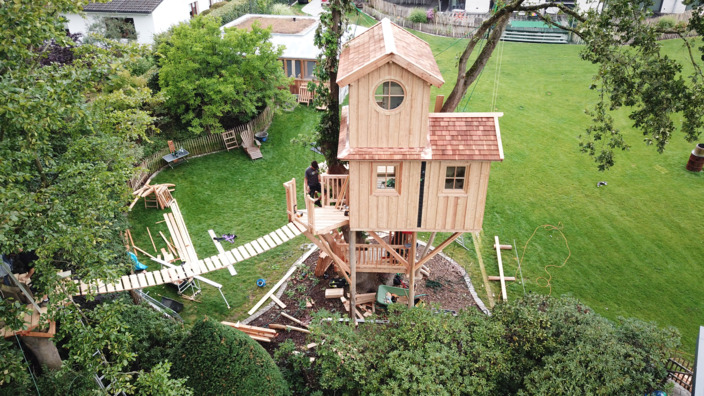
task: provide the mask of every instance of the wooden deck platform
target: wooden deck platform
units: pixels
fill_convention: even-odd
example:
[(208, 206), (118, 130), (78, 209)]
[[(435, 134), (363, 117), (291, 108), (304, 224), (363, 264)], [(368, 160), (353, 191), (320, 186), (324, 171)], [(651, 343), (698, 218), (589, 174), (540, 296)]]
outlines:
[(311, 225), (310, 219), (308, 214), (308, 210), (298, 210), (298, 216), (293, 221), (306, 228), (315, 235), (326, 234), (336, 229), (349, 224), (349, 216), (345, 216), (344, 210), (335, 208), (334, 206), (328, 206), (324, 207), (314, 207), (313, 221)]

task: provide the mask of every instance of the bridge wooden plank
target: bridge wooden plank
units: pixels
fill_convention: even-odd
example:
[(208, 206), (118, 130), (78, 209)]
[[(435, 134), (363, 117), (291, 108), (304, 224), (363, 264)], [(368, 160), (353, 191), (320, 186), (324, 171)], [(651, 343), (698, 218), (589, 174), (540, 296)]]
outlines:
[(245, 259), (247, 259), (251, 257), (250, 253), (246, 250), (244, 246), (241, 246), (237, 248), (240, 253), (243, 257)]
[(155, 280), (155, 284), (158, 285), (165, 283), (161, 275), (163, 273), (160, 271), (154, 271), (153, 274)]
[(238, 263), (239, 262), (244, 260), (244, 258), (237, 248), (231, 250), (230, 251), (234, 256)]
[(131, 284), (133, 289), (137, 289), (141, 288), (137, 275), (133, 274), (132, 273), (129, 277), (130, 281)]
[(169, 273), (168, 268), (161, 268), (163, 269), (159, 271), (161, 275), (164, 284), (165, 283), (170, 283), (172, 279), (171, 276), (170, 271)]
[(186, 274), (180, 266), (176, 267), (174, 269), (176, 273), (176, 279), (181, 280), (183, 280), (187, 278)]
[(278, 246), (284, 243), (284, 241), (277, 235), (276, 231), (274, 231), (268, 234)]
[(146, 275), (143, 273), (139, 273), (138, 275), (137, 273), (138, 280), (142, 288), (145, 287), (149, 286), (148, 281), (147, 283)]
[(115, 292), (115, 284), (113, 283), (109, 283), (111, 284), (107, 284), (106, 287), (108, 293), (112, 293)]
[(237, 262), (237, 261), (232, 252), (231, 251), (227, 251), (224, 253), (231, 266)]
[(292, 222), (286, 225), (292, 233), (296, 236), (300, 235), (302, 233), (301, 229), (298, 228), (296, 223), (292, 223)]
[(114, 284), (114, 288), (116, 292), (119, 292), (124, 291), (124, 286), (119, 278)]
[(281, 229), (274, 230), (284, 243), (285, 242), (289, 241), (291, 238)]
[(262, 248), (266, 251), (270, 250), (275, 245), (269, 246), (269, 244), (263, 239), (265, 238), (261, 237), (256, 240)]
[(259, 244), (257, 240), (252, 240), (250, 243), (256, 252), (256, 254), (260, 254), (264, 252), (265, 250)]
[(156, 285), (154, 274), (153, 272), (146, 272), (145, 275), (149, 286), (153, 286)]
[(267, 234), (268, 235), (264, 235), (263, 238), (270, 247), (270, 248), (274, 248), (279, 245)]
[(204, 258), (203, 262), (204, 261), (207, 267), (209, 272), (211, 271), (215, 271), (217, 269), (210, 258)]
[(197, 263), (200, 269), (201, 274), (202, 273), (206, 273), (210, 271), (209, 270), (206, 265), (204, 261), (205, 260), (199, 260)]
[(288, 239), (289, 240), (295, 238), (295, 236), (290, 230), (288, 227), (282, 227), (281, 229), (286, 235)]
[(122, 283), (125, 291), (134, 289), (135, 287), (132, 286), (130, 279), (130, 277), (126, 275), (121, 278)]

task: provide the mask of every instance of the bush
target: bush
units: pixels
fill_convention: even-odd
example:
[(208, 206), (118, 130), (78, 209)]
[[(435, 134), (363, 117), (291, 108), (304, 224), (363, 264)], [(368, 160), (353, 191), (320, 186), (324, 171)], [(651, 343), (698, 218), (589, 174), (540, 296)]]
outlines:
[(279, 370), (269, 355), (258, 343), (242, 332), (222, 325), (211, 319), (205, 318), (194, 325), (188, 337), (183, 340), (172, 356), (173, 365), (171, 371), (173, 376), (179, 378), (189, 377), (186, 384), (194, 390), (194, 394), (213, 395), (232, 393), (258, 395), (283, 395), (287, 393), (287, 386)]
[(127, 331), (132, 335), (133, 339), (132, 347), (137, 355), (132, 365), (132, 370), (149, 370), (168, 359), (172, 352), (180, 343), (187, 334), (187, 331), (182, 324), (171, 319), (166, 318), (160, 313), (152, 309), (146, 304), (140, 305), (128, 305), (121, 315), (123, 323), (128, 327)]
[(270, 14), (275, 15), (293, 15), (294, 13), (291, 7), (288, 6), (284, 4), (273, 4), (270, 9)]
[(427, 23), (428, 21), (428, 17), (425, 10), (424, 10), (420, 8), (413, 8), (408, 16), (408, 20), (415, 23)]
[(216, 9), (220, 8), (226, 5), (228, 3), (226, 2), (219, 2), (211, 5), (209, 9), (213, 10)]
[[(670, 350), (677, 346), (679, 337), (673, 329), (661, 330), (651, 323), (634, 320), (609, 321), (574, 299), (530, 295), (516, 301), (498, 305), (490, 317), (475, 310), (461, 312), (457, 317), (433, 314), (429, 309), (390, 307), (390, 325), (360, 324), (357, 329), (334, 319), (310, 326), (312, 341), (319, 345), (310, 355), (293, 352), (293, 344), (284, 344), (274, 355), (293, 391), (300, 394), (319, 392), (326, 394), (465, 394), (480, 395), (503, 394), (534, 395), (575, 394), (609, 395), (618, 394), (643, 394), (663, 386), (667, 373), (664, 366)], [(311, 363), (310, 356), (317, 358)]]

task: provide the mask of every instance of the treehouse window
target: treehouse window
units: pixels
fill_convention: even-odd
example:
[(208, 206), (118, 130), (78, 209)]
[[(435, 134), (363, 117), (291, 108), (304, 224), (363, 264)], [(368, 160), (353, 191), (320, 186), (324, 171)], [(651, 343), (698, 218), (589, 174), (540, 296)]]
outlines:
[(400, 164), (375, 164), (373, 168), (375, 172), (374, 178), (375, 182), (375, 192), (380, 193), (397, 193), (399, 189), (399, 184), (398, 179), (400, 168)]
[(445, 190), (449, 190), (455, 192), (464, 191), (465, 187), (466, 170), (467, 170), (466, 166), (449, 166), (446, 168), (445, 185)]
[(378, 106), (386, 110), (392, 110), (397, 108), (402, 104), (405, 95), (403, 88), (399, 83), (392, 81), (384, 81), (375, 89), (375, 100)]

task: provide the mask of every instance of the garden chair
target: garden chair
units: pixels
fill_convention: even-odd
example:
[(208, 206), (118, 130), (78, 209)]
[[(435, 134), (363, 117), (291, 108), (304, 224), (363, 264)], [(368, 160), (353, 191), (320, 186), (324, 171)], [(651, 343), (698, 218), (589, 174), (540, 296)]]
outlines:
[(240, 132), (240, 137), (242, 141), (242, 147), (252, 160), (263, 158), (262, 154), (260, 150), (261, 143), (255, 139), (251, 129), (248, 127), (245, 131)]
[(313, 93), (306, 88), (308, 87), (304, 87), (302, 85), (299, 89), (298, 100), (299, 103), (304, 103), (308, 106), (313, 100)]

